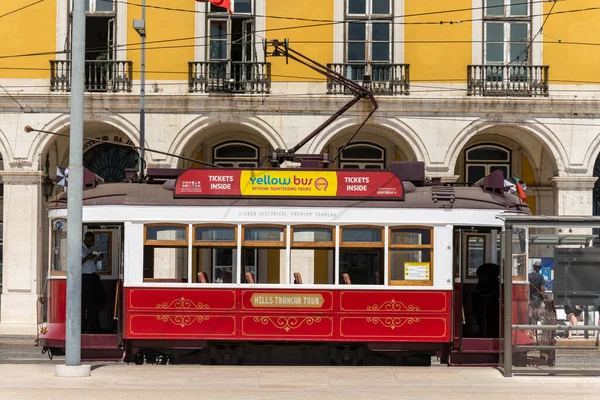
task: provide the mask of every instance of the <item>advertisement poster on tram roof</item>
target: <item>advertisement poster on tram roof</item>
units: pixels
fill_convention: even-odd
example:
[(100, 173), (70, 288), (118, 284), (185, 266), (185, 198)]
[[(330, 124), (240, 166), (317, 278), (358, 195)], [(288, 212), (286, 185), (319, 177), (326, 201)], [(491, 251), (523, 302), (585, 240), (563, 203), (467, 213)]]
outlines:
[(396, 175), (389, 171), (367, 171), (363, 170), (351, 171), (305, 170), (253, 170), (231, 169), (224, 170), (210, 169), (189, 169), (180, 175), (175, 186), (174, 197), (188, 197), (192, 198), (215, 197), (282, 197), (355, 199), (360, 198), (365, 199), (369, 198), (399, 200), (404, 200), (404, 191), (402, 183)]

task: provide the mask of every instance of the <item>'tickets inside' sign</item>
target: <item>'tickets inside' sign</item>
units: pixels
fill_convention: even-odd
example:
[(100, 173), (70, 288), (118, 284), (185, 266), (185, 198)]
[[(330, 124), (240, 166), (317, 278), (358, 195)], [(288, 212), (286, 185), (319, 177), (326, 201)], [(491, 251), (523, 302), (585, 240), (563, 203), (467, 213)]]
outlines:
[(252, 170), (230, 169), (188, 169), (178, 177), (175, 187), (174, 197), (302, 197), (325, 198), (372, 198), (402, 200), (404, 196), (402, 183), (396, 175), (388, 171), (338, 171), (316, 170)]

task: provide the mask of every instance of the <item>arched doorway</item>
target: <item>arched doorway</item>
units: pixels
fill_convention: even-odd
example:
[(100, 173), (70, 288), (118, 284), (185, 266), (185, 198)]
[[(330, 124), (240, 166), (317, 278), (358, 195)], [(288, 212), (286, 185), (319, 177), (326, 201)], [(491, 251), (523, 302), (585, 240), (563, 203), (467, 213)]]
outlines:
[(86, 151), (83, 156), (83, 166), (104, 179), (105, 182), (122, 182), (125, 178), (125, 169), (137, 169), (139, 156), (136, 150), (115, 144), (110, 144), (104, 143), (95, 146)]

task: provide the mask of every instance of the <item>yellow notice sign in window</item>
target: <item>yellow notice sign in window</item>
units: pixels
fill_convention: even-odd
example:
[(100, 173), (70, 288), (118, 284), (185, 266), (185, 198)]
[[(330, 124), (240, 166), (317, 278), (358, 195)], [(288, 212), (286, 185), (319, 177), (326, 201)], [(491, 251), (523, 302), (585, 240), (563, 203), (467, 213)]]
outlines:
[(404, 265), (404, 279), (407, 280), (422, 281), (426, 281), (430, 280), (430, 262), (405, 262)]

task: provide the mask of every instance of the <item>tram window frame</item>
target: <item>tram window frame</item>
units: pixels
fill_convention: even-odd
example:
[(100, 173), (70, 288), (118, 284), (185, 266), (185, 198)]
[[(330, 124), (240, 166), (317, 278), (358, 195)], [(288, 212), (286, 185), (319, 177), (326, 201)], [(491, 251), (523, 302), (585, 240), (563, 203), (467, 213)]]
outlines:
[[(352, 285), (365, 286), (386, 286), (385, 277), (385, 230), (383, 226), (367, 225), (348, 225), (339, 227), (339, 259), (335, 261), (339, 266), (339, 274), (348, 273), (352, 282)], [(377, 272), (377, 283), (359, 283), (360, 281), (355, 277), (351, 271), (341, 265), (343, 257), (342, 254), (346, 249), (365, 250), (375, 250), (379, 252), (379, 264)], [(372, 229), (380, 231), (380, 242), (374, 241), (369, 242), (361, 241), (344, 241), (344, 231), (353, 229)]]
[[(388, 285), (393, 286), (433, 286), (434, 274), (434, 229), (430, 226), (407, 226), (394, 226), (388, 227)], [(424, 251), (429, 250), (429, 279), (425, 280), (408, 280), (392, 279), (393, 255), (394, 251)], [(405, 230), (408, 232), (418, 230), (429, 231), (429, 243), (416, 244), (410, 243), (394, 243), (392, 239), (395, 231), (400, 231)]]
[[(293, 259), (294, 250), (326, 250), (332, 253), (327, 256), (333, 258), (333, 262), (330, 269), (327, 264), (328, 282), (326, 283), (314, 283), (315, 274), (314, 271), (316, 267), (313, 259), (313, 277), (304, 276), (304, 280), (308, 282), (312, 279), (313, 283), (309, 283), (307, 284), (314, 285), (335, 285), (336, 258), (335, 254), (336, 240), (336, 227), (331, 225), (307, 224), (304, 225), (294, 225), (290, 227), (290, 251), (289, 255), (290, 263), (291, 282), (294, 282), (294, 273), (299, 272), (294, 268)], [(297, 230), (305, 230), (309, 233), (311, 229), (315, 232), (320, 229), (327, 229), (331, 231), (331, 240), (327, 241), (314, 241), (310, 242), (306, 241), (294, 241), (294, 235)]]
[[(241, 282), (246, 282), (247, 284), (245, 274), (248, 272), (252, 273), (254, 280), (254, 284), (276, 285), (283, 285), (282, 280), (286, 280), (285, 276), (279, 275), (279, 282), (275, 283), (268, 283), (260, 282), (259, 271), (260, 273), (260, 259), (259, 254), (254, 255), (255, 259), (255, 269), (253, 274), (252, 271), (246, 271), (246, 266), (244, 261), (247, 257), (247, 249), (256, 250), (256, 254), (260, 250), (279, 249), (284, 251), (287, 259), (289, 256), (287, 249), (288, 236), (289, 232), (286, 225), (278, 224), (248, 224), (246, 225), (242, 225), (241, 246), (241, 254), (239, 255), (242, 263), (240, 274), (242, 274), (241, 278)], [(282, 240), (278, 241), (266, 240), (252, 240), (246, 239), (246, 233), (248, 229), (254, 229), (256, 228), (274, 228), (281, 229), (283, 234)]]
[[(68, 222), (66, 218), (56, 218), (51, 221), (50, 228), (50, 237), (51, 243), (49, 251), (50, 253), (49, 257), (50, 263), (50, 276), (66, 276), (67, 272), (66, 270), (67, 266), (67, 244)], [(62, 221), (64, 229), (60, 231), (64, 232), (64, 260), (62, 256), (61, 259), (61, 263), (64, 261), (64, 270), (54, 270), (54, 263), (55, 259), (54, 254), (54, 238), (55, 240), (54, 228), (57, 222)], [(63, 246), (59, 246), (59, 248)]]
[[(481, 265), (486, 263), (488, 249), (487, 251), (487, 235), (483, 234), (466, 234), (465, 236), (466, 246), (465, 253), (466, 251), (465, 260), (466, 277), (472, 279), (478, 279), (477, 272), (477, 268)], [(475, 271), (471, 272), (471, 256), (470, 251), (471, 247), (470, 238), (479, 238), (483, 239), (483, 245), (482, 249), (483, 253), (483, 262), (475, 267)]]
[[(201, 271), (197, 269), (198, 265), (194, 264), (194, 259), (197, 259), (202, 256), (200, 249), (210, 249), (210, 267), (209, 284), (235, 284), (237, 265), (236, 259), (240, 256), (237, 254), (238, 226), (231, 224), (219, 224), (209, 223), (207, 224), (194, 224), (192, 227), (192, 283), (202, 283), (198, 281), (198, 273), (205, 272), (203, 267)], [(214, 256), (217, 249), (232, 249), (231, 282), (217, 282), (216, 279)], [(233, 240), (198, 240), (197, 235), (197, 228), (227, 228), (233, 230)]]
[[(143, 271), (145, 276), (146, 272), (148, 259), (151, 249), (153, 254), (153, 250), (156, 248), (164, 248), (185, 249), (185, 263), (186, 273), (182, 274), (183, 278), (157, 278), (143, 277), (143, 282), (148, 283), (154, 282), (169, 283), (189, 283), (190, 259), (189, 260), (190, 239), (189, 230), (190, 226), (188, 224), (172, 223), (151, 223), (149, 224), (144, 224)], [(185, 240), (155, 240), (147, 238), (147, 231), (149, 227), (155, 227), (157, 226), (185, 228)], [(151, 264), (152, 275), (154, 275), (154, 259), (152, 259)]]

